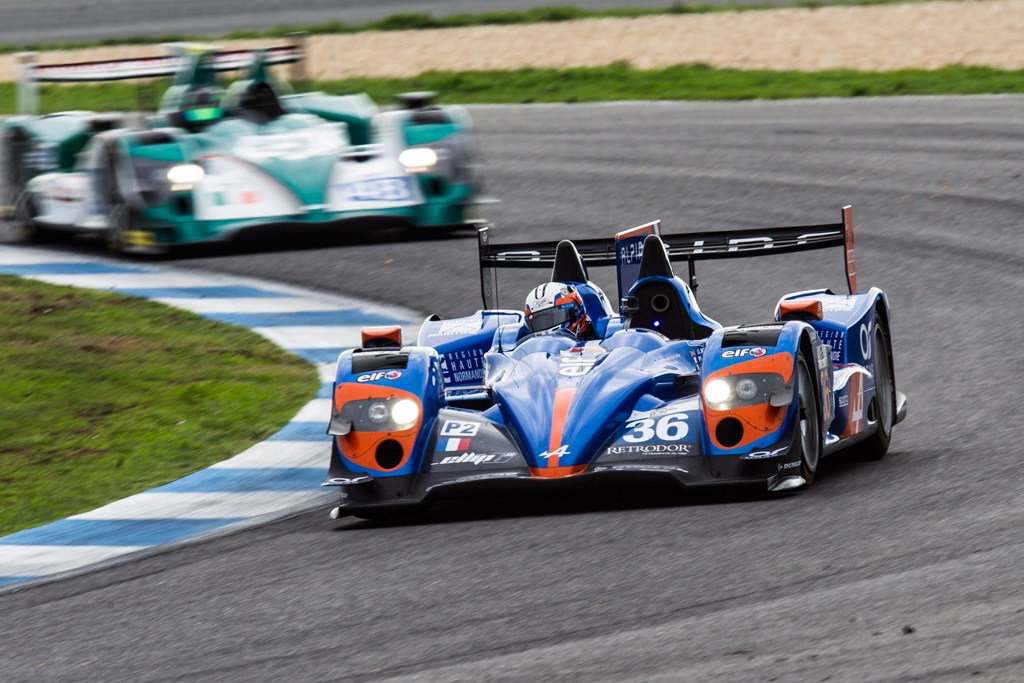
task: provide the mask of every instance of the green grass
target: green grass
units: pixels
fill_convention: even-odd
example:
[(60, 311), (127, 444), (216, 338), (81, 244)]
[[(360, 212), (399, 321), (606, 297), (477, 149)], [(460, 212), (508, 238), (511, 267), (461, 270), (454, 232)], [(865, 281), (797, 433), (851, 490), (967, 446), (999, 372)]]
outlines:
[(887, 72), (866, 72), (842, 70), (816, 72), (716, 69), (700, 65), (686, 65), (657, 70), (637, 70), (623, 63), (608, 66), (562, 70), (532, 69), (497, 72), (429, 73), (407, 79), (352, 79), (340, 82), (316, 83), (314, 87), (337, 93), (365, 91), (378, 101), (386, 102), (393, 93), (411, 90), (437, 90), (445, 102), (474, 103), (587, 102), (613, 100), (726, 100), (909, 95), (1005, 93), (1024, 93), (1024, 70), (1005, 71), (983, 67), (951, 67), (935, 70), (912, 69)]
[[(311, 25), (280, 26), (272, 29), (237, 31), (218, 38), (222, 39), (244, 39), (275, 38), (298, 32), (313, 34), (354, 33), (370, 31), (413, 30), (488, 25), (505, 25), (565, 21), (589, 18), (627, 18), (645, 16), (681, 14), (696, 14), (729, 11), (750, 11), (778, 9), (778, 6), (769, 4), (743, 5), (709, 5), (677, 2), (667, 6), (643, 8), (639, 7), (592, 10), (566, 5), (537, 8), (521, 11), (504, 11), (476, 14), (460, 14), (436, 17), (428, 13), (396, 13), (379, 20), (358, 24), (350, 24), (337, 20)], [(177, 34), (165, 34), (115, 38), (85, 42), (45, 43), (30, 45), (0, 45), (0, 53), (9, 53), (28, 49), (41, 50), (74, 49), (126, 44), (148, 44), (183, 41), (216, 41), (218, 37)], [(835, 5), (852, 6), (925, 2), (930, 0), (802, 0), (795, 6), (809, 8)]]
[[(699, 65), (678, 66), (657, 70), (635, 70), (625, 63), (611, 66), (562, 70), (532, 69), (484, 72), (429, 72), (413, 78), (397, 79), (364, 78), (312, 83), (307, 87), (333, 93), (365, 92), (380, 103), (390, 102), (394, 93), (417, 90), (437, 90), (443, 103), (494, 103), (583, 102), (614, 100), (723, 100), (912, 95), (953, 95), (1024, 92), (1024, 70), (1007, 71), (983, 67), (948, 67), (936, 70), (911, 69), (888, 72), (866, 72), (843, 70), (813, 72), (716, 69)], [(163, 86), (148, 84), (141, 90), (131, 84), (113, 83), (98, 85), (45, 88), (41, 99), (44, 112), (83, 109), (102, 111), (152, 109)], [(15, 112), (15, 87), (11, 84), (0, 84), (0, 112)]]
[(221, 324), (137, 298), (42, 284), (0, 275), (0, 406), (0, 535), (66, 517), (167, 482), (238, 453), (280, 429), (315, 392), (319, 383), (313, 368), (245, 329)]

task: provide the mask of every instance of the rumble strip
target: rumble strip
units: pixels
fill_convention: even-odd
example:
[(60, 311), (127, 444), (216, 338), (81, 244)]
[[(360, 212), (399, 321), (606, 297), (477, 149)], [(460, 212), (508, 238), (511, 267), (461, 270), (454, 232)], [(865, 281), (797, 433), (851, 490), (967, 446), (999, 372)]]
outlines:
[(281, 431), (236, 456), (174, 482), (82, 514), (0, 538), (0, 588), (53, 577), (220, 530), (281, 516), (324, 504), (329, 494), (319, 489), (330, 458), (326, 432), (335, 362), (340, 350), (358, 345), (362, 325), (402, 325), (404, 340), (414, 340), (422, 316), (409, 310), (379, 305), (250, 278), (221, 275), (145, 263), (135, 263), (43, 250), (0, 245), (0, 272), (54, 284), (115, 291), (147, 298), (219, 321), (244, 326), (316, 365), (323, 385), (317, 395)]

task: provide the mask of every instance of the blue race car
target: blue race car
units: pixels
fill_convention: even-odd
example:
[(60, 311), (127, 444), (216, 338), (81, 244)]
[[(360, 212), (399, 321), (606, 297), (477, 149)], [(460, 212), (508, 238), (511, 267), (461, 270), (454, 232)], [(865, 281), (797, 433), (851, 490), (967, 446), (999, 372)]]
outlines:
[[(844, 207), (840, 223), (727, 232), (662, 235), (657, 221), (606, 239), (494, 245), (485, 226), (478, 233), (484, 311), (448, 321), (433, 316), (422, 325), (416, 346), (402, 346), (399, 328), (364, 328), (362, 348), (340, 353), (328, 432), (334, 437), (327, 486), (340, 486), (340, 504), (331, 514), (371, 518), (420, 511), (439, 499), (503, 490), (583, 486), (587, 481), (668, 482), (684, 489), (717, 485), (753, 484), (772, 493), (808, 487), (822, 457), (843, 449), (873, 460), (886, 455), (893, 426), (906, 416), (906, 397), (895, 389), (888, 298), (881, 289), (857, 290), (851, 207)], [(725, 328), (701, 312), (693, 295), (696, 261), (786, 253), (842, 246), (849, 295), (822, 289), (787, 294), (777, 303), (772, 321)], [(498, 308), (497, 269), (551, 268), (550, 281), (530, 292), (524, 311)], [(588, 267), (616, 266), (621, 304), (616, 313), (588, 275)], [(674, 274), (672, 262), (688, 262), (689, 283)]]

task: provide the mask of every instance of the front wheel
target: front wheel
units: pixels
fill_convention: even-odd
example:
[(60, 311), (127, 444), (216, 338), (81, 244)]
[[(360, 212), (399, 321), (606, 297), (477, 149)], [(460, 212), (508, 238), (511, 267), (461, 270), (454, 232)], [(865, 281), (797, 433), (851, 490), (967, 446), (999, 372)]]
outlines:
[(817, 390), (804, 353), (798, 356), (797, 370), (798, 392), (797, 423), (794, 441), (798, 448), (801, 459), (801, 473), (808, 487), (813, 482), (823, 449), (823, 443)]
[(132, 215), (130, 207), (122, 202), (111, 203), (108, 213), (108, 227), (104, 235), (107, 248), (111, 253), (120, 253), (126, 248), (126, 233), (132, 229)]
[(37, 221), (38, 212), (33, 198), (30, 192), (23, 190), (16, 197), (13, 210), (13, 220), (15, 233), (20, 240), (38, 243), (45, 243), (54, 241), (57, 235), (54, 231), (43, 227)]

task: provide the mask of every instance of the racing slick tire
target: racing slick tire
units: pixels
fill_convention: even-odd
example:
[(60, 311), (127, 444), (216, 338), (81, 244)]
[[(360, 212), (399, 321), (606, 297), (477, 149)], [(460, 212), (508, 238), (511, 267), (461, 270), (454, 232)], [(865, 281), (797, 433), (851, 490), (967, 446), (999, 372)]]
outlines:
[(821, 425), (817, 386), (810, 371), (806, 353), (800, 352), (797, 363), (798, 387), (797, 424), (794, 437), (794, 445), (801, 459), (801, 475), (805, 481), (805, 488), (810, 486), (813, 481), (823, 453), (824, 441)]
[(889, 347), (887, 330), (881, 316), (876, 316), (876, 321), (873, 338), (873, 350), (875, 361), (874, 369), (876, 390), (875, 395), (868, 407), (868, 419), (876, 423), (877, 429), (871, 436), (851, 446), (848, 452), (852, 458), (862, 460), (881, 460), (886, 454), (890, 444), (892, 427), (895, 422), (896, 410), (896, 396), (895, 381), (892, 365), (892, 358)]
[(41, 244), (56, 241), (62, 236), (59, 232), (42, 226), (36, 221), (37, 211), (34, 200), (30, 192), (23, 190), (16, 197), (13, 210), (13, 222), (15, 235), (21, 240)]
[(126, 203), (118, 201), (111, 203), (108, 212), (108, 227), (104, 234), (106, 246), (111, 253), (120, 253), (126, 249), (126, 233), (132, 229), (133, 219), (132, 210)]
[(26, 134), (20, 129), (16, 129), (0, 138), (0, 147), (2, 151), (3, 164), (0, 168), (0, 203), (9, 206), (11, 212), (8, 217), (13, 218), (17, 200), (24, 191), (27, 183), (28, 175), (24, 166), (24, 154), (30, 143)]

